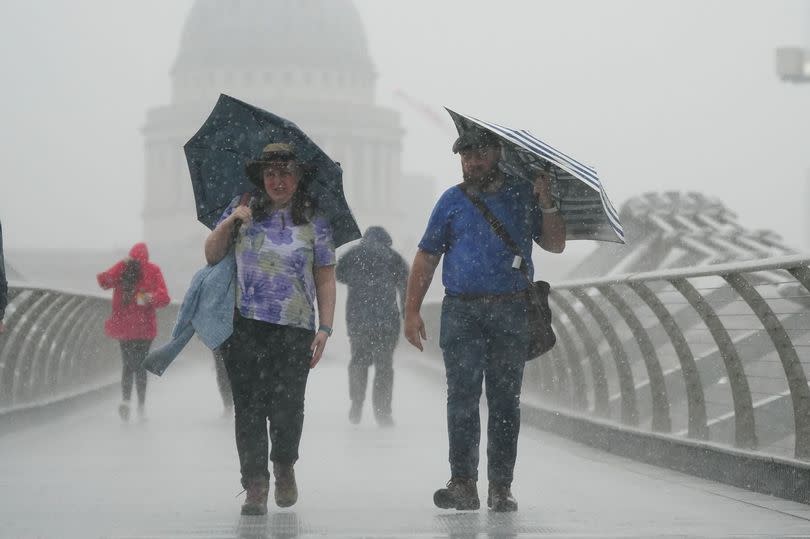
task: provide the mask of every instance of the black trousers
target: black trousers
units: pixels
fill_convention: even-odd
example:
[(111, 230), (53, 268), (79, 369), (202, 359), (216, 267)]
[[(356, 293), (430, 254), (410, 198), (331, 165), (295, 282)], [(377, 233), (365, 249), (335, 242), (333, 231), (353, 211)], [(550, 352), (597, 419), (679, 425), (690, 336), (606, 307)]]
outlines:
[(243, 486), (252, 478), (270, 477), (268, 466), (268, 433), (271, 450), (269, 457), (274, 463), (291, 464), (298, 460), (298, 450), (303, 426), (305, 389), (310, 367), (310, 346), (315, 333), (311, 330), (273, 324), (244, 318), (237, 315), (234, 321), (234, 332), (221, 348), (232, 389), (235, 415), (235, 433)]
[(135, 382), (139, 406), (143, 406), (145, 402), (147, 382), (147, 371), (141, 366), (147, 355), (151, 344), (151, 340), (121, 340), (120, 343), (122, 354), (122, 375), (121, 379), (122, 397), (123, 401), (130, 401), (131, 397), (133, 382)]
[(378, 417), (383, 416), (390, 416), (392, 412), (392, 396), (394, 376), (393, 363), (393, 353), (397, 343), (398, 334), (376, 329), (365, 331), (354, 331), (350, 332), (351, 358), (348, 368), (349, 374), (349, 392), (351, 400), (360, 404), (364, 402), (367, 390), (369, 366), (373, 365), (375, 370), (372, 394), (372, 402), (375, 413)]

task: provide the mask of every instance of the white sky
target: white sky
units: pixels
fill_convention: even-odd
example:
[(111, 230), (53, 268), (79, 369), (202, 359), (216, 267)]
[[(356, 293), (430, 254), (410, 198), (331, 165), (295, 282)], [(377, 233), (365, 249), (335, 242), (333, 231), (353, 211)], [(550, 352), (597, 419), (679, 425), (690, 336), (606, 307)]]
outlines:
[[(406, 128), (405, 171), (434, 174), (442, 187), (458, 182), (457, 165), (449, 149), (454, 133), (448, 117), (438, 126), (394, 95), (398, 88), (443, 115), (442, 105), (499, 123), (526, 128), (598, 169), (615, 205), (644, 191), (694, 190), (722, 198), (747, 228), (771, 228), (797, 248), (810, 247), (808, 230), (810, 86), (781, 83), (775, 75), (774, 48), (784, 45), (805, 45), (810, 6), (807, 1), (605, 0), (581, 1), (355, 0), (365, 22), (371, 54), (379, 72), (378, 101), (399, 108)], [(140, 239), (143, 196), (143, 141), (139, 131), (148, 108), (169, 102), (169, 75), (191, 0), (117, 0), (4, 0), (0, 5), (0, 165), (0, 208), (6, 248), (119, 247)]]

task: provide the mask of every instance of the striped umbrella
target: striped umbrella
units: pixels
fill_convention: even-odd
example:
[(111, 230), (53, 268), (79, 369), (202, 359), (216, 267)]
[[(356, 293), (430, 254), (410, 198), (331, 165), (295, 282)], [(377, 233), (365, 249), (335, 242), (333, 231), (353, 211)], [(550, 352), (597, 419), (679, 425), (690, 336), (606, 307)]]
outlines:
[(624, 243), (624, 232), (617, 213), (600, 182), (595, 169), (576, 160), (537, 138), (528, 131), (509, 128), (458, 113), (446, 108), (460, 134), (469, 129), (483, 128), (501, 138), (503, 154), (500, 165), (503, 171), (531, 182), (539, 170), (550, 172), (552, 179), (552, 192), (565, 221), (568, 240), (585, 239)]

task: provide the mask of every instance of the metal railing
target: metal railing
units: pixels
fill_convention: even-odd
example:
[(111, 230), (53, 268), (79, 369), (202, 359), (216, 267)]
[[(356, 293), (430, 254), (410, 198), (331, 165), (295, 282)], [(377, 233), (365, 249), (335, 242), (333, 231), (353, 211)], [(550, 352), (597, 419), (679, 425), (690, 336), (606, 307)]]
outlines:
[[(9, 290), (9, 301), (5, 317), (5, 332), (0, 335), (0, 414), (59, 401), (89, 392), (114, 383), (120, 378), (121, 364), (118, 343), (104, 335), (104, 321), (109, 315), (111, 306), (108, 294), (92, 294), (10, 283)], [(160, 315), (164, 328), (174, 312)]]
[(810, 461), (810, 391), (806, 374), (810, 361), (810, 258), (801, 255), (748, 262), (619, 276), (606, 279), (572, 281), (554, 285), (550, 298), (558, 344), (551, 352), (527, 365), (524, 392), (538, 396), (551, 406), (640, 429)]

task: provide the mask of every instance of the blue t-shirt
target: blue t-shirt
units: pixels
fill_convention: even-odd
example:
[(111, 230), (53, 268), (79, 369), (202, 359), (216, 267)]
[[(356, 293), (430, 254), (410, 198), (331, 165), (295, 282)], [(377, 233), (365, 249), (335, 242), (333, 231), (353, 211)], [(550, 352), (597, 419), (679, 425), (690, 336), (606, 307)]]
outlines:
[[(422, 239), (419, 244), (419, 249), (434, 255), (444, 255), (442, 278), (447, 295), (475, 295), (506, 294), (526, 289), (528, 284), (523, 272), (512, 267), (514, 255), (503, 241), (495, 233), (483, 215), (456, 185), (445, 191), (434, 208)], [(497, 192), (479, 193), (479, 197), (503, 224), (508, 234), (519, 246), (527, 265), (529, 279), (534, 275), (531, 259), (532, 240), (539, 241), (543, 221), (530, 183), (508, 176), (504, 184)]]

